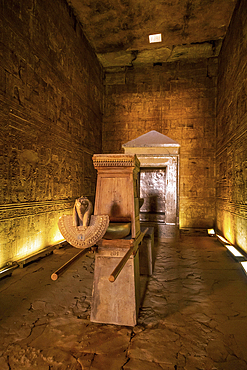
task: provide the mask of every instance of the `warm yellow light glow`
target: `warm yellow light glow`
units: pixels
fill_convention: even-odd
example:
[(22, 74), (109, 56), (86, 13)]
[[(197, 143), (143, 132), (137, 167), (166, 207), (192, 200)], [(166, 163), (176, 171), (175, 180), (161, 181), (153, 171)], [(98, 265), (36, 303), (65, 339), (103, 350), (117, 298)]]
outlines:
[(0, 252), (0, 267), (1, 267), (6, 264), (6, 261), (4, 259), (2, 254)]
[(244, 271), (246, 274), (247, 276), (247, 261), (242, 261), (244, 262), (241, 262), (242, 267)]
[(239, 257), (244, 258), (244, 256), (233, 246), (226, 244), (225, 243), (225, 247), (235, 256), (233, 257)]
[(230, 243), (234, 245), (236, 241), (235, 238), (235, 233), (233, 225), (235, 224), (234, 216), (232, 213), (228, 212), (224, 212), (223, 214), (222, 223), (222, 232)]
[(162, 37), (161, 34), (152, 34), (154, 35), (149, 35), (149, 43), (153, 43), (160, 42), (162, 41)]
[(0, 238), (0, 268), (4, 268), (8, 264), (19, 261), (34, 255), (45, 249), (64, 241), (64, 238), (61, 234), (58, 227), (58, 218), (64, 213), (64, 209), (58, 212), (39, 213), (26, 217), (18, 217), (14, 219), (7, 220), (4, 226), (6, 229), (6, 238)]
[(243, 219), (239, 214), (238, 218), (236, 215), (236, 219), (235, 236), (235, 242), (234, 244), (239, 246), (241, 249), (247, 253), (246, 234), (246, 220), (243, 216)]
[(23, 258), (36, 252), (40, 249), (42, 249), (41, 246), (43, 243), (44, 235), (43, 235), (40, 233), (31, 237), (23, 238), (19, 241), (17, 249), (16, 258), (18, 260)]
[(208, 235), (213, 236), (215, 235), (215, 233), (214, 229), (209, 229), (208, 230), (207, 229)]
[(59, 243), (64, 241), (65, 240), (61, 233), (60, 232), (58, 228), (57, 229), (53, 236), (51, 244)]
[(225, 238), (217, 234), (217, 236), (223, 243), (230, 244)]
[(65, 240), (64, 239), (57, 226), (58, 225), (54, 225), (53, 231), (52, 235), (47, 235), (43, 232), (39, 232), (39, 233), (31, 237), (31, 236), (22, 239), (23, 241), (23, 245), (19, 244), (18, 247), (16, 255), (16, 259), (19, 260), (37, 253), (43, 249), (50, 246), (61, 242)]

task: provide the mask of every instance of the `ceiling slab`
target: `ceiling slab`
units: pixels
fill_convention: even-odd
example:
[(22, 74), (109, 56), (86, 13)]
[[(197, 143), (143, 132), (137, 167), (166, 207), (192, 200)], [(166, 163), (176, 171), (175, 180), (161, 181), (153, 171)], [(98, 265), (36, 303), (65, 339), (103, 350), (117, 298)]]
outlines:
[[(104, 67), (171, 61), (183, 58), (206, 57), (217, 55), (220, 49), (221, 42), (225, 35), (237, 0), (109, 0), (66, 0), (73, 9), (75, 14), (81, 23), (85, 34)], [(162, 33), (162, 43), (149, 44), (149, 34)]]

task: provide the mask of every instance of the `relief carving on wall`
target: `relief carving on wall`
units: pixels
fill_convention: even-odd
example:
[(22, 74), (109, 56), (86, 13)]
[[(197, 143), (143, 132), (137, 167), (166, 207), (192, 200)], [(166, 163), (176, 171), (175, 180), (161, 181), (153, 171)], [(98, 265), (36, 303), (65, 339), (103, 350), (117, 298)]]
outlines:
[[(9, 184), (1, 187), (1, 195), (2, 203), (10, 203), (55, 201), (56, 199), (73, 198), (80, 192), (83, 185), (83, 171), (82, 166), (76, 166), (76, 171), (73, 170), (72, 159), (67, 158), (52, 154), (50, 148), (42, 148), (37, 151), (29, 149), (18, 150), (13, 148), (7, 162), (6, 169), (3, 180), (3, 184)], [(90, 172), (87, 172), (87, 178), (89, 182), (93, 182), (90, 178)], [(90, 189), (90, 195), (93, 189)]]

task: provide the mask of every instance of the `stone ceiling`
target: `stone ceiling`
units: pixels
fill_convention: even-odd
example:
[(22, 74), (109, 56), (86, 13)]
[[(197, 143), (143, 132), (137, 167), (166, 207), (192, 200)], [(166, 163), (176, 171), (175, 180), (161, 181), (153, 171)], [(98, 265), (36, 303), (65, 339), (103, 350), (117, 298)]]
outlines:
[[(66, 0), (73, 9), (75, 14), (82, 24), (85, 35), (95, 50), (99, 59), (104, 67), (121, 66), (129, 66), (137, 64), (148, 63), (170, 62), (180, 59), (188, 58), (217, 56), (230, 21), (235, 5), (237, 0)], [(150, 44), (148, 35), (162, 33), (162, 42)]]

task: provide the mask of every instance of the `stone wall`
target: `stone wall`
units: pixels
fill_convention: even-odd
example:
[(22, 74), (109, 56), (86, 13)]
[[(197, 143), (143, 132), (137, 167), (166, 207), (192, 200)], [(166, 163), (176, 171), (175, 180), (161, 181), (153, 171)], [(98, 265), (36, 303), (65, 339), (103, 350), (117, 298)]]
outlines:
[(103, 97), (102, 70), (76, 19), (64, 0), (28, 0), (6, 1), (0, 0), (0, 7), (0, 142), (0, 157), (2, 170), (0, 180), (0, 268), (8, 261), (12, 261), (34, 252), (61, 239), (57, 224), (60, 215), (71, 211), (75, 198), (83, 194), (90, 197), (94, 196), (96, 175), (91, 161), (92, 153), (101, 152), (102, 105)]
[(217, 152), (216, 156), (217, 166), (217, 227), (222, 234), (231, 242), (241, 247), (247, 252), (247, 0), (239, 1), (236, 8), (219, 56), (219, 71), (218, 88), (217, 111)]
[(121, 145), (151, 130), (155, 130), (170, 137), (181, 145), (180, 152), (180, 173), (179, 220), (181, 228), (202, 228), (214, 226), (215, 220), (215, 116), (217, 72), (217, 57), (201, 60), (184, 61), (144, 66), (135, 66), (124, 69), (107, 69), (105, 75), (105, 100), (103, 126), (103, 153), (118, 153), (123, 151)]

